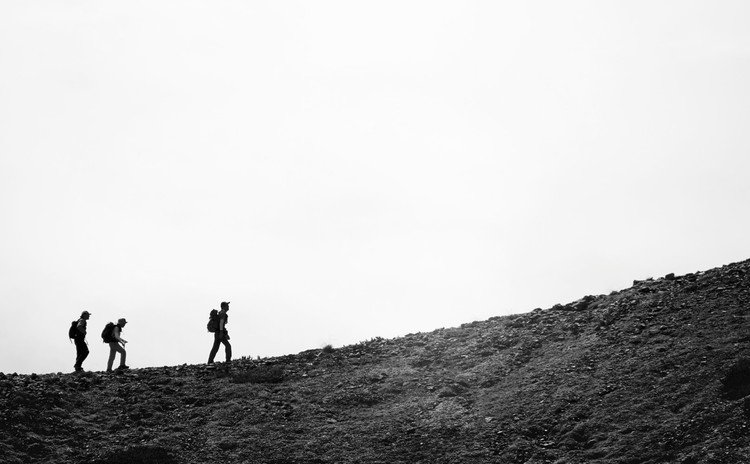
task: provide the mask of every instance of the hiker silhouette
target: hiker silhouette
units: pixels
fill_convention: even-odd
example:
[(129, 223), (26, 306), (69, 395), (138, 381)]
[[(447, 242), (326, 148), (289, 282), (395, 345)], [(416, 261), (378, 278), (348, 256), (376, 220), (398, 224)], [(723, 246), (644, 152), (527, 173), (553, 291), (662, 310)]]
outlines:
[(69, 336), (73, 339), (76, 349), (76, 360), (74, 366), (75, 373), (83, 371), (82, 364), (89, 354), (89, 349), (85, 339), (86, 339), (87, 327), (87, 321), (89, 318), (91, 313), (87, 311), (82, 311), (80, 318), (76, 321), (72, 322), (69, 332)]
[(230, 337), (226, 328), (226, 324), (228, 323), (228, 317), (227, 313), (229, 309), (229, 302), (221, 302), (221, 310), (216, 315), (218, 324), (214, 334), (214, 342), (208, 358), (208, 364), (214, 364), (214, 359), (218, 351), (220, 344), (224, 344), (226, 360), (227, 363), (231, 361), (232, 352), (231, 345), (229, 342)]
[[(117, 324), (113, 324), (109, 333), (103, 333), (103, 340), (109, 344), (110, 350), (106, 372), (112, 372), (112, 366), (117, 352), (120, 353), (120, 364), (118, 370), (130, 369), (126, 364), (125, 366), (126, 356), (126, 351), (123, 346), (128, 343), (125, 339), (121, 338), (121, 334), (122, 330), (127, 323), (126, 318), (119, 318)], [(108, 330), (105, 326), (105, 332)]]

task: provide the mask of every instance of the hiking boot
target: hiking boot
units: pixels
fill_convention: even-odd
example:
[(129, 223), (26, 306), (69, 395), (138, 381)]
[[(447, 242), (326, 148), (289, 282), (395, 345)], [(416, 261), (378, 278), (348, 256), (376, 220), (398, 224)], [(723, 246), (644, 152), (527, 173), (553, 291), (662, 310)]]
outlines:
[(117, 370), (125, 370), (129, 369), (129, 366), (125, 365), (122, 365), (118, 367)]

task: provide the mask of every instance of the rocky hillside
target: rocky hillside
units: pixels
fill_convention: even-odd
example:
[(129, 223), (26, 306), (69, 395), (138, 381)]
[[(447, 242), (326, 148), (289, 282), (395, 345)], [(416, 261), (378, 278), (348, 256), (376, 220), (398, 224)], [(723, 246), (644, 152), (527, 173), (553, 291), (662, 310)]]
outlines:
[(0, 460), (4, 463), (392, 463), (750, 463), (750, 306), (750, 260), (705, 272), (637, 281), (631, 288), (608, 295), (588, 296), (572, 303), (391, 340), (377, 339), (338, 349), (311, 350), (294, 355), (257, 360), (245, 359), (211, 369), (201, 365), (138, 369), (122, 374), (0, 375)]

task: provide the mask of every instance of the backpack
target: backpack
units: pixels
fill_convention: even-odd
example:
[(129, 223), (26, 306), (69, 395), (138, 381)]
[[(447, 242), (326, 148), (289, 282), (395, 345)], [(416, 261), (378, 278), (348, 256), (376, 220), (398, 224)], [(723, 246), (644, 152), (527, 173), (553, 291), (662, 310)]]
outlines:
[(70, 339), (74, 339), (79, 333), (77, 329), (78, 320), (71, 322), (71, 324), (68, 335)]
[(207, 328), (208, 332), (212, 332), (214, 333), (218, 331), (219, 325), (218, 311), (214, 309), (213, 308), (210, 312), (209, 316), (209, 320), (207, 324)]
[(104, 344), (105, 343), (117, 342), (113, 335), (115, 324), (111, 322), (107, 323), (102, 332), (101, 336), (103, 340)]

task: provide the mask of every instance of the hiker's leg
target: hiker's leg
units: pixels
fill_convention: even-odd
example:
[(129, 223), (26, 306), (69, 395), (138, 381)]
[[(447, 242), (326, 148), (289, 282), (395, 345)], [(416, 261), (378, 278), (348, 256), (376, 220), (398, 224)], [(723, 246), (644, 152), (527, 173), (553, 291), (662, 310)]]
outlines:
[(114, 342), (110, 342), (109, 344), (110, 348), (110, 352), (108, 360), (107, 368), (107, 372), (110, 372), (112, 369), (112, 367), (117, 350), (118, 343)]
[(90, 353), (90, 351), (88, 347), (85, 342), (83, 342), (83, 346), (84, 350), (83, 355), (80, 362), (79, 366), (82, 366), (83, 361), (87, 358)]
[(124, 347), (118, 345), (119, 350), (118, 350), (120, 353), (120, 367), (125, 366), (126, 362), (126, 351), (124, 348)]
[(89, 350), (84, 340), (79, 340), (75, 339), (76, 348), (77, 352), (76, 365), (75, 365), (77, 369), (81, 369), (83, 361), (86, 359), (89, 354)]
[(76, 360), (74, 366), (76, 370), (80, 368), (81, 353), (81, 349), (79, 341), (76, 339), (74, 339), (75, 346), (76, 350)]
[(232, 349), (231, 345), (228, 340), (225, 339), (223, 342), (225, 347), (225, 351), (226, 361), (227, 362), (231, 361), (232, 355)]
[(76, 338), (74, 341), (76, 349), (76, 361), (74, 367), (77, 370), (81, 369), (82, 363), (88, 353), (86, 352), (87, 348), (84, 341)]
[(221, 340), (222, 340), (218, 333), (215, 333), (214, 338), (214, 343), (210, 352), (209, 358), (208, 361), (209, 364), (214, 362), (215, 355), (217, 354)]

